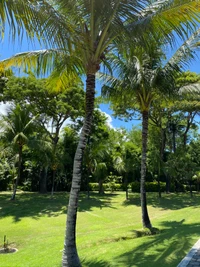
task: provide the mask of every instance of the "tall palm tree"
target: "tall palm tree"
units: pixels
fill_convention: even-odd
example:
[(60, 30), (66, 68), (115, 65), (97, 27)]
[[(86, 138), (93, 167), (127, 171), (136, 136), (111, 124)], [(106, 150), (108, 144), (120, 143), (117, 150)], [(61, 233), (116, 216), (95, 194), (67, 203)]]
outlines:
[(20, 107), (20, 105), (15, 106), (17, 107), (11, 108), (9, 110), (7, 115), (2, 115), (1, 122), (2, 130), (3, 128), (1, 139), (6, 143), (10, 143), (14, 146), (12, 147), (17, 150), (18, 156), (18, 172), (17, 176), (13, 190), (13, 194), (12, 195), (11, 200), (14, 200), (16, 194), (18, 183), (20, 179), (22, 162), (23, 148), (28, 142), (30, 136), (33, 132), (34, 128), (34, 123), (35, 117), (31, 118), (30, 114), (30, 110), (28, 108), (26, 109)]
[(200, 31), (198, 30), (184, 43), (168, 61), (165, 60), (164, 54), (162, 51), (162, 43), (157, 42), (150, 37), (148, 46), (132, 47), (128, 48), (120, 54), (112, 56), (111, 63), (118, 74), (118, 78), (112, 77), (107, 77), (106, 80), (107, 85), (103, 86), (103, 95), (109, 97), (117, 114), (122, 114), (126, 115), (127, 111), (135, 109), (141, 113), (142, 119), (142, 146), (141, 169), (140, 191), (141, 195), (142, 223), (145, 228), (152, 228), (148, 213), (145, 187), (146, 173), (146, 166), (148, 131), (149, 112), (152, 106), (152, 102), (157, 98), (157, 94), (163, 93), (164, 94), (172, 92), (177, 89), (175, 79), (181, 68), (185, 64), (194, 57), (195, 48), (197, 48)]
[[(67, 226), (63, 257), (63, 267), (68, 266), (81, 266), (76, 247), (76, 225), (78, 198), (80, 188), (81, 174), (81, 165), (84, 151), (90, 131), (94, 106), (94, 99), (96, 74), (100, 68), (100, 64), (106, 61), (106, 54), (115, 47), (115, 44), (120, 41), (123, 42), (125, 32), (129, 31), (136, 36), (141, 36), (144, 29), (154, 29), (160, 33), (171, 34), (172, 28), (181, 36), (185, 35), (185, 29), (184, 25), (187, 24), (188, 28), (195, 25), (192, 23), (188, 24), (188, 21), (194, 21), (199, 15), (200, 8), (195, 1), (183, 0), (181, 4), (174, 1), (157, 1), (148, 7), (150, 1), (142, 0), (143, 1), (111, 0), (107, 1), (103, 0), (70, 0), (46, 1), (44, 0), (35, 5), (37, 1), (30, 1), (35, 10), (42, 14), (40, 32), (45, 36), (52, 46), (52, 49), (28, 53), (23, 53), (18, 55), (11, 60), (4, 61), (4, 63), (8, 63), (21, 65), (22, 61), (27, 66), (31, 68), (36, 67), (38, 71), (46, 71), (56, 67), (63, 80), (67, 70), (68, 75), (73, 76), (77, 73), (86, 75), (86, 110), (85, 119), (74, 160), (73, 177), (68, 208)], [(32, 22), (36, 30), (39, 26), (39, 18)], [(180, 10), (184, 11), (186, 8), (188, 12), (180, 12)]]

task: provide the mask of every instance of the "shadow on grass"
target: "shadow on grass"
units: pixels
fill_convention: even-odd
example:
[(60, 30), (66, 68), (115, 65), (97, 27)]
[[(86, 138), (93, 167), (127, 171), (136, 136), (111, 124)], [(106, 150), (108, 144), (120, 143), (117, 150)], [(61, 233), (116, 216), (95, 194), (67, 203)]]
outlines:
[[(36, 193), (23, 193), (17, 194), (15, 201), (10, 201), (10, 194), (6, 193), (5, 194), (1, 193), (0, 196), (0, 219), (9, 216), (13, 216), (15, 222), (19, 221), (25, 217), (31, 217), (37, 220), (38, 219), (43, 216), (54, 217), (67, 213), (67, 208), (69, 197), (69, 193), (55, 193), (52, 199), (50, 194), (43, 195)], [(88, 200), (85, 194), (81, 193), (79, 199), (79, 205), (78, 212), (91, 211), (92, 207), (96, 207), (102, 209), (106, 207), (113, 208), (111, 204), (111, 200), (116, 194), (106, 194), (103, 196), (99, 196), (98, 194), (92, 193), (90, 198)]]
[[(148, 193), (147, 191), (147, 204), (148, 206), (152, 206), (158, 208), (176, 210), (182, 208), (193, 206), (194, 207), (200, 206), (200, 195), (198, 194), (194, 194), (192, 198), (190, 197), (189, 193), (178, 193), (180, 194), (171, 193), (169, 194), (163, 193), (162, 198), (158, 198), (158, 194), (156, 193)], [(130, 199), (123, 202), (123, 206), (132, 205), (140, 206), (140, 195), (136, 193), (131, 195), (130, 194)]]
[(98, 261), (83, 261), (85, 260), (81, 261), (82, 266), (85, 267), (110, 267), (110, 264), (106, 262), (101, 260), (100, 261), (96, 260)]
[[(171, 222), (164, 221), (161, 226), (167, 227), (159, 234), (145, 238), (143, 243), (136, 248), (132, 250), (120, 255), (113, 260), (117, 262), (116, 266), (125, 267), (134, 267), (132, 266), (142, 267), (146, 266), (151, 267), (175, 267), (185, 256), (188, 252), (193, 244), (191, 242), (190, 237), (195, 235), (199, 235), (200, 231), (200, 224), (184, 224), (184, 220), (179, 222), (175, 221)], [(134, 242), (134, 239), (131, 241)]]
[(106, 208), (108, 207), (112, 209), (115, 209), (115, 207), (113, 207), (111, 201), (112, 203), (113, 198), (117, 196), (119, 194), (113, 193), (114, 194), (109, 194), (107, 193), (103, 195), (99, 195), (98, 193), (94, 193), (94, 192), (90, 194), (90, 198), (88, 199), (86, 195), (82, 193), (81, 194), (79, 200), (79, 204), (78, 211), (82, 212), (83, 211), (87, 211), (91, 209), (91, 207), (96, 207), (100, 209)]

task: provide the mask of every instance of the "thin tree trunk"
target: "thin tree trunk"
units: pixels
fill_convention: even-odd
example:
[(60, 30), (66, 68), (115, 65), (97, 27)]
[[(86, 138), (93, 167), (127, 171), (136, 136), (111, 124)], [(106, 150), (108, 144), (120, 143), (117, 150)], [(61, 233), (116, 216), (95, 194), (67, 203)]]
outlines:
[(101, 178), (99, 181), (99, 194), (103, 195), (104, 194), (103, 181)]
[(173, 149), (174, 154), (176, 151), (176, 132), (177, 131), (173, 130), (172, 135)]
[(13, 189), (13, 193), (11, 199), (11, 200), (15, 200), (16, 193), (18, 184), (20, 179), (21, 172), (22, 156), (22, 146), (20, 146), (19, 149), (19, 154), (18, 169), (18, 173), (16, 181)]
[(126, 196), (126, 200), (130, 199), (129, 198), (128, 193), (128, 181), (126, 173), (125, 174), (124, 180), (125, 182), (125, 186)]
[(144, 228), (148, 228), (151, 229), (152, 227), (149, 217), (147, 207), (146, 192), (145, 188), (146, 172), (146, 160), (147, 148), (148, 130), (148, 118), (149, 116), (148, 111), (143, 111), (142, 116), (142, 149), (141, 168), (141, 175), (140, 188), (141, 200), (142, 218), (142, 223)]
[(56, 173), (56, 169), (53, 169), (52, 180), (52, 184), (51, 197), (53, 197), (54, 191), (55, 179)]
[(87, 141), (91, 128), (92, 122), (92, 118), (94, 107), (95, 83), (95, 74), (88, 74), (86, 82), (86, 114), (82, 130), (80, 136), (79, 141), (75, 155), (74, 161), (73, 172), (72, 184), (70, 194), (67, 214), (66, 233), (64, 247), (62, 263), (62, 267), (80, 267), (81, 265), (78, 255), (76, 244), (76, 222), (77, 218), (78, 198), (80, 189), (81, 181), (81, 169), (83, 156)]
[(89, 172), (87, 172), (87, 181), (86, 179), (87, 183), (87, 198), (89, 199), (90, 198), (90, 194), (89, 181)]
[(192, 113), (194, 112), (188, 112), (187, 121), (187, 123), (185, 131), (183, 134), (183, 143), (184, 147), (186, 146), (187, 142), (187, 137), (188, 131), (189, 131), (192, 124), (195, 116), (196, 116), (197, 112), (196, 110), (196, 112)]
[(160, 179), (159, 174), (158, 177), (158, 195), (160, 199), (161, 197), (161, 192)]
[(192, 198), (193, 197), (192, 186), (192, 181), (190, 179), (189, 183), (190, 191), (190, 197)]
[(165, 170), (164, 172), (166, 179), (166, 193), (170, 193), (171, 185), (171, 179), (169, 175)]
[(164, 154), (166, 143), (166, 129), (163, 129), (161, 126), (160, 130), (161, 128), (161, 136), (160, 151), (160, 163), (158, 177), (158, 186), (159, 198), (161, 198), (161, 192), (160, 179), (160, 174), (162, 169), (163, 171), (164, 158)]
[(48, 167), (46, 166), (47, 167), (43, 167), (43, 169), (41, 173), (40, 179), (40, 183), (39, 187), (40, 185), (40, 191), (38, 191), (42, 194), (46, 194), (47, 192), (47, 177)]

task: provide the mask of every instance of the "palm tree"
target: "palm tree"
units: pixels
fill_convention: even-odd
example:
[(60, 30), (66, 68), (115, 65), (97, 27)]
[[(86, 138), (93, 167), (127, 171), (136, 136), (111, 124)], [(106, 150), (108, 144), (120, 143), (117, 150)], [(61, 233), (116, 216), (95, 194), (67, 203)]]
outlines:
[(11, 200), (14, 200), (16, 194), (18, 183), (20, 179), (22, 162), (23, 148), (28, 142), (30, 136), (33, 132), (34, 127), (34, 123), (35, 117), (31, 118), (30, 114), (30, 110), (28, 108), (26, 109), (20, 107), (20, 105), (15, 106), (17, 107), (12, 108), (8, 111), (8, 115), (2, 115), (1, 122), (3, 130), (2, 135), (2, 140), (6, 143), (11, 143), (13, 146), (18, 152), (18, 172), (17, 176), (13, 190), (13, 194), (12, 195)]
[(120, 54), (112, 56), (111, 63), (118, 74), (118, 78), (106, 76), (106, 83), (108, 84), (103, 87), (102, 93), (112, 101), (116, 114), (121, 114), (126, 115), (128, 110), (137, 110), (141, 113), (142, 119), (142, 146), (141, 169), (140, 191), (141, 195), (142, 223), (145, 228), (152, 228), (148, 213), (145, 187), (146, 173), (146, 165), (149, 115), (152, 103), (160, 93), (166, 94), (176, 90), (176, 82), (175, 78), (185, 64), (194, 56), (195, 50), (197, 47), (200, 30), (198, 30), (184, 43), (168, 61), (164, 60), (164, 54), (161, 49), (163, 44), (162, 40), (156, 41), (150, 37), (148, 46), (125, 47), (125, 51)]
[[(32, 68), (35, 66), (40, 73), (56, 67), (63, 81), (67, 70), (68, 76), (74, 77), (76, 73), (86, 75), (86, 110), (84, 124), (81, 133), (74, 160), (73, 177), (68, 208), (67, 226), (63, 257), (63, 267), (68, 266), (81, 266), (76, 247), (76, 225), (78, 196), (80, 191), (81, 171), (81, 167), (84, 150), (86, 146), (92, 122), (92, 117), (94, 106), (95, 85), (96, 75), (102, 62), (106, 62), (106, 54), (115, 47), (115, 44), (120, 41), (124, 42), (124, 35), (126, 31), (130, 30), (134, 36), (141, 36), (145, 28), (150, 29), (155, 28), (159, 33), (171, 34), (173, 28), (182, 37), (185, 33), (184, 24), (188, 29), (195, 24), (193, 23), (188, 24), (188, 20), (193, 21), (198, 18), (200, 7), (194, 2), (183, 0), (181, 4), (171, 1), (158, 1), (144, 9), (149, 3), (149, 1), (106, 0), (92, 0), (88, 1), (78, 0), (77, 1), (71, 0), (47, 1), (43, 0), (35, 7), (34, 1), (29, 1), (33, 6), (43, 17), (38, 19), (33, 20), (34, 29), (40, 29), (42, 33), (52, 45), (52, 49), (28, 53), (23, 53), (15, 57), (10, 61), (4, 61), (4, 63), (15, 64), (21, 65), (22, 61), (27, 66)], [(179, 12), (184, 10), (187, 9), (187, 12)], [(42, 22), (39, 27), (39, 19)]]

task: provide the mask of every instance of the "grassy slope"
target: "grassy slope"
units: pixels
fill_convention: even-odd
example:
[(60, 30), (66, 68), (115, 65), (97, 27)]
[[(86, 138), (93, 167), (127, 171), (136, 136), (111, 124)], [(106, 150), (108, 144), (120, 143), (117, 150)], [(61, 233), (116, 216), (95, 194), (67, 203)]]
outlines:
[[(92, 194), (89, 200), (82, 194), (80, 198), (78, 218), (77, 237), (78, 250), (84, 267), (131, 267), (135, 266), (140, 267), (151, 267), (155, 266), (170, 267), (176, 266), (185, 255), (193, 244), (198, 240), (200, 231), (200, 218), (199, 213), (200, 195), (195, 195), (192, 200), (187, 194), (173, 195), (175, 194), (163, 195), (162, 199), (158, 199), (156, 194), (148, 194), (148, 199), (149, 213), (153, 226), (161, 230), (159, 235), (136, 238), (135, 230), (141, 230), (141, 218), (139, 194), (130, 194), (130, 201), (125, 201), (125, 193), (119, 193), (117, 194), (110, 194), (100, 197), (96, 194)], [(61, 267), (61, 261), (64, 238), (66, 215), (67, 194), (56, 194), (52, 200), (49, 196), (43, 196), (36, 194), (24, 194), (18, 195), (15, 202), (9, 201), (11, 195), (0, 193), (0, 247), (3, 243), (3, 236), (6, 235), (9, 242), (19, 249), (18, 253), (4, 255), (0, 253), (0, 266), (5, 267)]]

